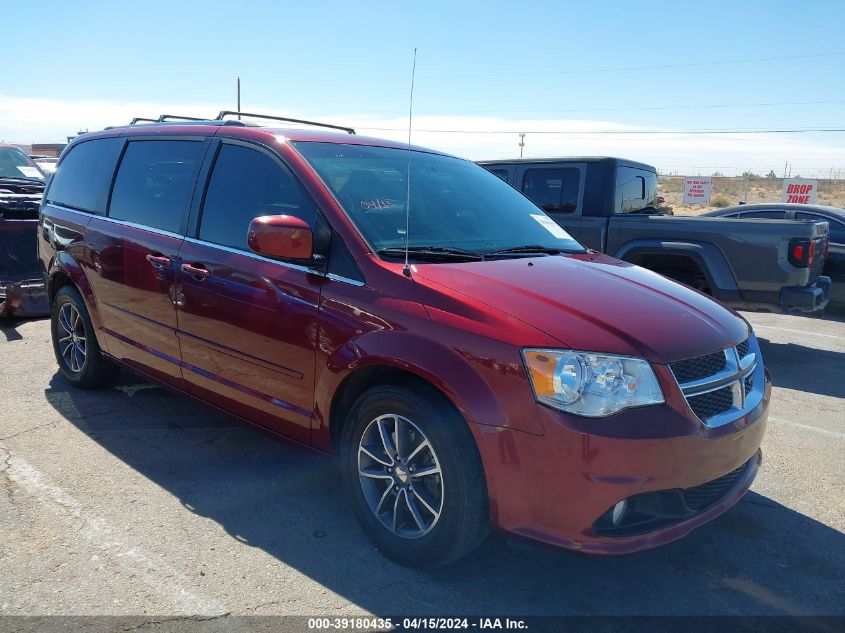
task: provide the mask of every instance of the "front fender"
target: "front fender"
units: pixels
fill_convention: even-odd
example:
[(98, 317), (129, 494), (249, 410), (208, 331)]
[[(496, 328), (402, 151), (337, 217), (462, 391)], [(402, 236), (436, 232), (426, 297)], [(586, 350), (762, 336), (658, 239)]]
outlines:
[[(382, 330), (367, 333), (337, 348), (328, 358), (325, 369), (318, 375), (315, 392), (317, 411), (323, 412), (323, 424), (328, 421), (334, 395), (343, 381), (357, 370), (367, 367), (382, 366), (404, 370), (430, 383), (441, 391), (470, 423), (498, 427), (512, 428), (539, 435), (543, 433), (530, 387), (524, 375), (489, 373), (490, 367), (481, 372), (465, 354), (432, 339), (408, 331)], [(500, 376), (502, 384), (491, 385), (491, 376)], [(503, 396), (515, 393), (513, 398)]]

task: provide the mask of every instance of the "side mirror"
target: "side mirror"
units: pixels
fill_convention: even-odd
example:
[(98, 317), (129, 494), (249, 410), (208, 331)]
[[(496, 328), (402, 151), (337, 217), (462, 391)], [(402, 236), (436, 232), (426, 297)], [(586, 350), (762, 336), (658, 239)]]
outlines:
[(257, 254), (272, 258), (296, 260), (309, 260), (313, 258), (313, 233), (308, 224), (298, 217), (285, 215), (276, 215), (257, 217), (251, 221), (248, 231), (247, 242), (250, 249)]

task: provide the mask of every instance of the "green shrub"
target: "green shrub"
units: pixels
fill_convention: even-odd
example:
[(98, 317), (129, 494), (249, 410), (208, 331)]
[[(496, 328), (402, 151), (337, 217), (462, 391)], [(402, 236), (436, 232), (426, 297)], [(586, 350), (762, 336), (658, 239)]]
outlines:
[(716, 208), (724, 208), (733, 205), (729, 197), (723, 194), (717, 194), (712, 196), (710, 202), (711, 205)]

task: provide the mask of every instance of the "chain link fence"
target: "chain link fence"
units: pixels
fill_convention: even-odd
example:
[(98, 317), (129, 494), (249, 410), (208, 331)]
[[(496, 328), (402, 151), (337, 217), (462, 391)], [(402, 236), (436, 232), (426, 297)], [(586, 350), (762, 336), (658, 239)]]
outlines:
[[(687, 205), (683, 204), (684, 176), (668, 176), (660, 175), (658, 186), (658, 195), (665, 197), (664, 205), (673, 209), (675, 215), (695, 215), (711, 209), (736, 205), (742, 202), (749, 204), (780, 201), (783, 184), (783, 178), (749, 177), (712, 177), (712, 191), (709, 205)], [(818, 179), (818, 189), (817, 204), (845, 208), (845, 180), (832, 180)]]

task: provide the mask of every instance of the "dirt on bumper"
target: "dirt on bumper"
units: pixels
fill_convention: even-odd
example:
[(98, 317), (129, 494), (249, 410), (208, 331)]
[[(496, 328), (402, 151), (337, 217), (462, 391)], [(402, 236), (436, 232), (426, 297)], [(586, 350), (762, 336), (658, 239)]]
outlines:
[(41, 317), (50, 315), (50, 306), (45, 284), (42, 280), (26, 280), (9, 282), (0, 281), (0, 317)]

